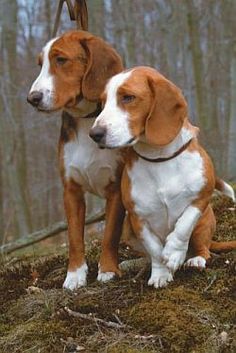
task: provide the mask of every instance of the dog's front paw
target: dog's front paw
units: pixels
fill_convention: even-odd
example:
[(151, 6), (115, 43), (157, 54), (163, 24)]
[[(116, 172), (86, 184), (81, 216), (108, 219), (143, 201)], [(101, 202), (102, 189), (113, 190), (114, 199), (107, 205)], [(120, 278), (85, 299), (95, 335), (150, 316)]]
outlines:
[(99, 269), (98, 273), (97, 280), (101, 282), (107, 282), (113, 279), (115, 279), (113, 278), (117, 275), (116, 274), (115, 272), (101, 272)]
[(173, 281), (173, 277), (169, 270), (167, 269), (161, 269), (157, 270), (153, 270), (152, 273), (152, 274), (148, 282), (149, 287), (150, 286), (155, 286), (153, 287), (158, 288), (165, 287), (169, 282)]
[(87, 277), (88, 267), (86, 263), (85, 263), (75, 271), (68, 271), (67, 274), (66, 278), (63, 285), (63, 288), (72, 291), (78, 289), (78, 288), (86, 285), (87, 283)]
[(167, 245), (163, 250), (162, 254), (163, 262), (168, 268), (170, 271), (174, 273), (177, 270), (182, 266), (185, 260), (186, 256), (186, 250), (173, 249), (173, 248)]
[(198, 256), (191, 258), (187, 260), (184, 266), (186, 267), (197, 268), (202, 269), (206, 267), (206, 259), (201, 256)]

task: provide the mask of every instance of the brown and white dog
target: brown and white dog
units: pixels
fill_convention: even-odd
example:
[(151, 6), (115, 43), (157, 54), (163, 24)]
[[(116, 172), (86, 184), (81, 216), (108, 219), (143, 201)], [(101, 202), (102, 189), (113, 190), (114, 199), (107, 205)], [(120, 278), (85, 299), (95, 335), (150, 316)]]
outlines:
[(59, 155), (60, 169), (64, 187), (64, 200), (65, 210), (68, 221), (69, 249), (69, 263), (67, 275), (63, 287), (72, 290), (86, 284), (87, 273), (88, 269), (85, 258), (84, 240), (85, 204), (84, 194), (88, 191), (106, 199), (106, 225), (99, 265), (99, 271), (97, 279), (101, 281), (106, 281), (113, 278), (115, 274), (120, 274), (118, 266), (118, 246), (125, 212), (121, 201), (120, 186), (122, 167), (122, 159), (118, 150), (101, 150), (97, 145), (88, 135), (91, 127), (100, 111), (100, 96), (105, 86), (106, 80), (123, 69), (121, 58), (111, 46), (100, 38), (84, 31), (71, 31), (49, 41), (43, 49), (39, 56), (40, 74), (31, 87), (27, 100), (41, 112), (50, 112), (63, 109), (61, 133), (59, 143)]
[[(213, 211), (209, 203), (215, 187), (219, 189), (234, 200), (233, 188), (216, 177), (211, 160), (197, 140), (198, 128), (191, 125), (188, 119), (187, 104), (180, 90), (172, 83), (155, 70), (148, 67), (138, 67), (123, 72), (110, 79), (102, 96), (104, 108), (96, 120), (90, 134), (102, 147), (113, 148), (133, 145), (133, 147), (127, 156), (127, 160), (122, 179), (122, 194), (124, 205), (128, 211), (131, 223), (138, 240), (151, 258), (152, 268), (151, 275), (148, 284), (157, 288), (164, 286), (173, 279), (173, 273), (185, 262), (188, 248), (192, 254), (185, 265), (203, 268), (210, 256), (209, 249), (229, 249), (236, 248), (236, 241), (220, 243), (211, 242), (215, 227), (215, 219)], [(95, 136), (98, 130), (99, 136)]]

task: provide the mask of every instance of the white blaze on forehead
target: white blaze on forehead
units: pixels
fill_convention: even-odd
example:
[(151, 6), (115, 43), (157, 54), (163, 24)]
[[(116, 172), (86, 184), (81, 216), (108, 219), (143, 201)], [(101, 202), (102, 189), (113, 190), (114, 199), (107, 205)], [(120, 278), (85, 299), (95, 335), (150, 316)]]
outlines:
[(130, 77), (133, 70), (129, 70), (131, 71), (120, 73), (112, 77), (108, 82), (106, 86), (105, 92), (107, 93), (107, 100), (116, 100), (117, 95), (117, 91), (122, 84)]
[(107, 84), (105, 90), (107, 97), (106, 103), (104, 109), (98, 117), (95, 122), (94, 126), (102, 126), (106, 128), (106, 138), (105, 145), (108, 147), (116, 147), (121, 146), (125, 144), (133, 138), (133, 137), (129, 128), (129, 113), (125, 110), (121, 109), (118, 105), (117, 98), (117, 91), (126, 81), (132, 74), (132, 70), (127, 72), (123, 72), (112, 77)]
[(55, 39), (50, 40), (43, 49), (42, 53), (43, 55), (43, 62), (40, 74), (39, 75), (32, 85), (30, 92), (30, 93), (34, 91), (40, 91), (44, 93), (53, 91), (53, 77), (50, 73), (50, 68), (49, 53), (51, 48), (53, 44), (58, 38), (53, 38)]

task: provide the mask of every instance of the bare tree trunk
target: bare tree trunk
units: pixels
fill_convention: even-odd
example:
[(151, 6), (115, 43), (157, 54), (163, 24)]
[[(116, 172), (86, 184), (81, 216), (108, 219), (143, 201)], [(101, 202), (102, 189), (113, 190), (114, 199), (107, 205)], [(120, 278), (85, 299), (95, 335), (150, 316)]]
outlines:
[(44, 0), (45, 2), (44, 8), (45, 10), (45, 16), (46, 20), (45, 24), (46, 30), (46, 38), (50, 39), (52, 35), (52, 28), (51, 26), (52, 22), (51, 5), (50, 6), (51, 1), (49, 0)]
[(30, 213), (27, 204), (27, 185), (26, 162), (26, 154), (25, 145), (24, 128), (22, 119), (20, 98), (18, 94), (18, 89), (17, 85), (18, 81), (17, 56), (17, 14), (18, 8), (16, 0), (10, 1), (4, 0), (2, 4), (2, 36), (3, 40), (2, 61), (4, 66), (2, 82), (3, 107), (4, 111), (2, 125), (2, 140), (4, 151), (5, 159), (7, 166), (7, 183), (12, 205), (15, 211), (16, 223), (16, 229), (19, 234), (23, 232), (27, 233), (31, 230)]
[(230, 75), (231, 82), (230, 87), (230, 95), (231, 93), (230, 100), (230, 114), (229, 128), (229, 132), (228, 165), (228, 173), (229, 177), (235, 180), (236, 176), (236, 44), (234, 44), (232, 56), (231, 60)]
[(192, 0), (185, 0), (186, 7), (187, 11), (187, 17), (188, 29), (190, 41), (190, 45), (192, 56), (193, 68), (195, 85), (196, 101), (197, 116), (199, 120), (201, 126), (203, 126), (206, 130), (208, 123), (205, 101), (204, 86), (202, 81), (203, 71), (202, 73), (203, 63), (202, 54), (200, 45), (199, 30), (197, 20), (197, 12)]
[[(2, 154), (2, 150), (0, 148), (0, 231), (1, 235), (3, 233), (4, 225), (4, 216), (3, 211), (4, 213), (3, 200), (3, 171), (2, 167), (3, 163), (2, 162), (3, 158)], [(0, 111), (1, 113), (1, 109)], [(1, 236), (0, 239), (1, 240)], [(1, 244), (1, 241), (0, 242)]]

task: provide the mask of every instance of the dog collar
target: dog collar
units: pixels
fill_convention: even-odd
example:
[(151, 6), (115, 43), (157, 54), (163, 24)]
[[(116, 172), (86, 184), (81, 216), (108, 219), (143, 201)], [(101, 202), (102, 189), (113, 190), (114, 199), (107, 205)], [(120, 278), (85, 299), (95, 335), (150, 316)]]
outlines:
[(186, 143), (178, 150), (175, 153), (168, 157), (159, 158), (155, 158), (153, 159), (143, 156), (140, 154), (135, 150), (134, 150), (137, 155), (144, 160), (150, 162), (159, 163), (167, 161), (172, 159), (179, 155), (185, 150), (187, 149), (187, 148), (190, 144), (192, 140), (191, 138), (187, 143)]

